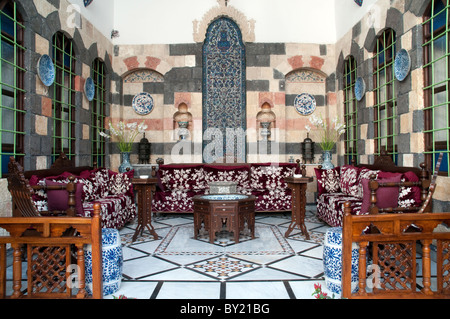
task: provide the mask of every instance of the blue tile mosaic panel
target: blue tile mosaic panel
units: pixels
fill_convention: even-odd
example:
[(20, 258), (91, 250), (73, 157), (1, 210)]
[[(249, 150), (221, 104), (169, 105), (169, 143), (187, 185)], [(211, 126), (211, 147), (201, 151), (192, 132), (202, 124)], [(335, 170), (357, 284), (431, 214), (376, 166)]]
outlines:
[(245, 133), (246, 127), (246, 100), (245, 47), (242, 40), (242, 35), (237, 24), (227, 17), (222, 17), (209, 24), (203, 48), (203, 160), (208, 163), (223, 158), (228, 161), (246, 162), (246, 154)]

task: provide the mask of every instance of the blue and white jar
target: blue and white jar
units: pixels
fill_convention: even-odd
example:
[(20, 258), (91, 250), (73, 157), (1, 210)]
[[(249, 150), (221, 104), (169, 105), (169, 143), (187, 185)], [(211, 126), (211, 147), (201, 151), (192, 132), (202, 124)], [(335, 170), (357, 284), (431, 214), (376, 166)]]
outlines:
[[(122, 278), (123, 260), (123, 255), (120, 236), (118, 229), (102, 228), (102, 269), (103, 291), (103, 297), (117, 292), (120, 288)], [(92, 245), (87, 245), (85, 249), (85, 273), (86, 291), (92, 295)]]
[[(324, 241), (323, 254), (324, 273), (326, 286), (328, 289), (339, 297), (342, 295), (342, 227), (334, 227), (327, 230)], [(358, 277), (359, 257), (359, 245), (355, 243), (352, 243), (352, 267), (351, 284), (352, 294), (358, 290), (359, 275)]]

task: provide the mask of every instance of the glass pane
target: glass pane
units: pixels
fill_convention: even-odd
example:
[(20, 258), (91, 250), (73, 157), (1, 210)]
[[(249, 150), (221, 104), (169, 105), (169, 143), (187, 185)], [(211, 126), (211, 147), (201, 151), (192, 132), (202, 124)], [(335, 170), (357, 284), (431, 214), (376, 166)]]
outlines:
[(434, 47), (434, 54), (433, 58), (435, 62), (433, 65), (434, 79), (434, 83), (438, 83), (446, 80), (447, 78), (447, 74), (446, 59), (441, 57), (445, 56), (446, 52), (446, 36), (442, 36), (434, 41), (433, 43)]
[(2, 32), (6, 32), (8, 34), (12, 36), (14, 36), (14, 22), (8, 17), (10, 17), (14, 18), (14, 14), (13, 10), (14, 10), (12, 6), (8, 4), (9, 5), (6, 5), (2, 11), (2, 12), (6, 13), (6, 15), (2, 14), (0, 14), (1, 24), (1, 28)]
[[(10, 131), (14, 132), (15, 128), (15, 121), (14, 116), (15, 111), (7, 108), (1, 108), (2, 124), (2, 144), (5, 144), (4, 143), (13, 145), (14, 143), (14, 133), (6, 132), (4, 131)], [(3, 95), (2, 98), (4, 105), (8, 107), (13, 108), (14, 106), (14, 99), (8, 96)]]
[[(1, 74), (2, 83), (5, 83), (14, 86), (14, 66), (9, 63), (14, 63), (14, 50), (13, 46), (3, 41), (2, 40), (1, 47), (2, 53)], [(2, 61), (5, 60), (7, 61)]]

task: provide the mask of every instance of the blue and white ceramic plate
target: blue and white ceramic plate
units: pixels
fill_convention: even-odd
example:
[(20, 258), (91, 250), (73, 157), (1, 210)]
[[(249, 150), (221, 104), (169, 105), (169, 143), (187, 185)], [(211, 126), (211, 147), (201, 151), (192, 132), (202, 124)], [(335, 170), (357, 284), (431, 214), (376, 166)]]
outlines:
[(55, 68), (52, 60), (50, 56), (46, 54), (44, 54), (39, 58), (38, 63), (37, 69), (39, 78), (40, 78), (44, 85), (48, 86), (52, 85), (55, 79)]
[(87, 101), (92, 101), (95, 95), (95, 87), (93, 79), (90, 77), (88, 77), (85, 82), (84, 89), (86, 97), (89, 100)]
[(410, 71), (411, 63), (410, 57), (408, 53), (405, 49), (401, 49), (397, 54), (395, 58), (394, 65), (394, 70), (395, 76), (399, 81), (403, 81), (406, 77)]
[(362, 77), (358, 77), (355, 82), (355, 85), (354, 90), (355, 96), (358, 101), (361, 101), (365, 93), (365, 82), (363, 78)]
[(148, 93), (147, 92), (143, 92), (138, 94), (133, 98), (132, 104), (133, 108), (137, 114), (141, 115), (145, 115), (150, 113), (153, 109), (154, 105), (152, 96)]
[(313, 113), (315, 111), (316, 107), (316, 101), (314, 97), (310, 94), (306, 93), (302, 93), (296, 97), (295, 102), (294, 100), (294, 105), (298, 113), (302, 115), (309, 115)]

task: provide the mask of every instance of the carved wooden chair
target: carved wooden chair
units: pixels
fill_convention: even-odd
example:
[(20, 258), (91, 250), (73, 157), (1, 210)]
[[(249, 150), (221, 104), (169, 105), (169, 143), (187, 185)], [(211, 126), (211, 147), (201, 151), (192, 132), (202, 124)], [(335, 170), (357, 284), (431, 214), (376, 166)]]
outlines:
[[(10, 157), (10, 161), (8, 165), (9, 173), (7, 178), (8, 182), (8, 190), (10, 191), (12, 198), (12, 207), (13, 217), (28, 217), (65, 215), (74, 217), (76, 215), (75, 202), (75, 195), (76, 187), (73, 176), (69, 176), (69, 183), (58, 186), (35, 186), (31, 187), (28, 180), (25, 177), (23, 167), (12, 157)], [(57, 190), (67, 190), (69, 195), (68, 200), (68, 209), (65, 211), (38, 211), (38, 210), (33, 200), (33, 196), (38, 189)]]

